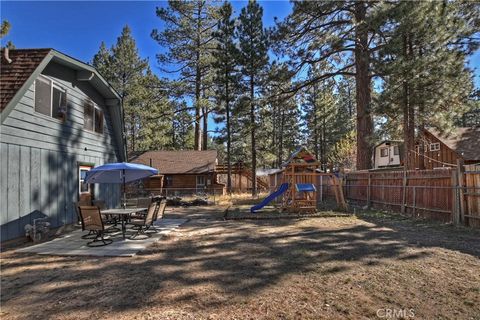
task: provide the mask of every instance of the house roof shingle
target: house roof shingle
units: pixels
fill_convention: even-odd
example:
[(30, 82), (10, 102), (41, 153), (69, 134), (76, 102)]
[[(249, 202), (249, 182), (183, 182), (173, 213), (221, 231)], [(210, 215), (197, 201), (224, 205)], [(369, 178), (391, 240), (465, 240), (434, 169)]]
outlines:
[(215, 150), (196, 151), (190, 150), (182, 150), (180, 151), (148, 151), (134, 156), (130, 158), (130, 162), (150, 165), (155, 168), (158, 169), (160, 174), (193, 174), (206, 173), (214, 170), (217, 163), (217, 151)]
[(4, 56), (4, 49), (1, 50), (0, 86), (0, 112), (4, 109), (17, 92), (27, 80), (52, 49), (47, 48), (45, 49), (25, 49), (9, 50), (9, 56), (12, 61), (11, 64), (7, 62)]
[(443, 134), (436, 130), (432, 129), (427, 129), (430, 133), (440, 140), (451, 149), (464, 158), (464, 160), (473, 161), (480, 161), (480, 127), (463, 127), (461, 128), (457, 128), (452, 132), (448, 134), (443, 132)]

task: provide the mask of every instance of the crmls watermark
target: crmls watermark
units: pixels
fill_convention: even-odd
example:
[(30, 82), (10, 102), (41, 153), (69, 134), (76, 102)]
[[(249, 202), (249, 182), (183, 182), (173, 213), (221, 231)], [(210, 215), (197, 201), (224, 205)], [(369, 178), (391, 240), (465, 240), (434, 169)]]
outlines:
[(410, 309), (404, 308), (400, 309), (392, 308), (380, 308), (382, 309), (378, 309), (376, 313), (377, 317), (384, 319), (397, 319), (414, 318), (415, 316), (415, 310), (411, 308)]

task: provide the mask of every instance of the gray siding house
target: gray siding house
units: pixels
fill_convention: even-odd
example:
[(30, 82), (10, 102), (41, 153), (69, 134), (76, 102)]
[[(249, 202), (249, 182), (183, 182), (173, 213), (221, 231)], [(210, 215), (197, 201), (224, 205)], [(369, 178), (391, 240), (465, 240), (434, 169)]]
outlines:
[(34, 219), (47, 216), (52, 227), (56, 227), (77, 222), (75, 207), (76, 201), (89, 201), (93, 198), (105, 200), (108, 206), (116, 206), (120, 200), (120, 187), (116, 185), (85, 185), (82, 180), (90, 168), (104, 163), (125, 161), (126, 155), (123, 131), (121, 98), (94, 68), (86, 64), (53, 49), (1, 50), (0, 87), (0, 105), (1, 115), (0, 138), (0, 210), (1, 242), (25, 235), (24, 226), (33, 223)]

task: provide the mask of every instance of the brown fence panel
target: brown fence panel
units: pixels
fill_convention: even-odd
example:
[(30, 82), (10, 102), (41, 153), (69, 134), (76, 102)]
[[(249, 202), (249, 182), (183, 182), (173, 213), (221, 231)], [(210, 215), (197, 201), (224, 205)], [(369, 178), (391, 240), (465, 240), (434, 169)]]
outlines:
[[(432, 170), (392, 171), (360, 171), (347, 173), (344, 177), (344, 196), (350, 203), (360, 205), (367, 205), (375, 208), (392, 210), (416, 216), (448, 222), (452, 220), (452, 212), (454, 208), (455, 194), (455, 187), (452, 183), (452, 175), (456, 169), (446, 168)], [(321, 187), (323, 199), (334, 195), (328, 179), (324, 179)]]
[(480, 227), (480, 165), (465, 165), (465, 187), (464, 191), (465, 203), (465, 224), (471, 226), (476, 227)]
[(406, 212), (416, 216), (420, 217), (448, 222), (452, 221), (452, 211), (454, 206), (454, 202), (452, 180), (452, 169), (448, 168), (443, 169), (407, 171), (406, 200)]

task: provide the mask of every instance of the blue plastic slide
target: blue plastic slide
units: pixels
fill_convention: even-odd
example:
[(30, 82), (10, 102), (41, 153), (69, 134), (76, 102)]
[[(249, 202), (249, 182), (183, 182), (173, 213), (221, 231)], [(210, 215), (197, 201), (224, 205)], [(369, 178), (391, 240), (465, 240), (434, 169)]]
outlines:
[(263, 198), (262, 202), (250, 208), (251, 213), (255, 213), (258, 210), (262, 208), (272, 201), (275, 198), (283, 194), (288, 188), (288, 183), (284, 183), (280, 185), (280, 186), (277, 190), (269, 195), (264, 199)]

